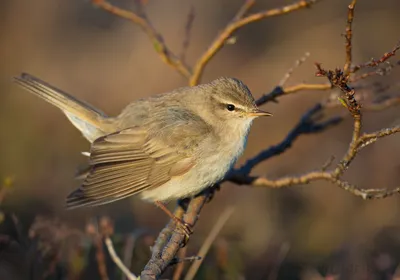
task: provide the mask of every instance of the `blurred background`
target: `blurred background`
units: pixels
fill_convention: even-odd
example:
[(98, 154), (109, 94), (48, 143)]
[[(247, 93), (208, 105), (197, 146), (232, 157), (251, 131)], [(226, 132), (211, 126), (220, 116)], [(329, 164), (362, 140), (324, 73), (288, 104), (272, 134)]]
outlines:
[[(77, 168), (88, 160), (80, 152), (89, 150), (88, 143), (59, 110), (13, 84), (12, 77), (26, 71), (90, 103), (110, 115), (116, 115), (128, 102), (186, 85), (187, 81), (160, 60), (148, 39), (137, 26), (95, 7), (88, 1), (35, 0), (3, 0), (0, 11), (0, 175), (2, 179), (13, 178), (12, 189), (3, 200), (1, 222), (15, 224), (17, 219), (22, 236), (17, 241), (27, 248), (36, 240), (35, 250), (44, 256), (52, 250), (52, 257), (39, 262), (48, 279), (100, 279), (96, 265), (96, 236), (84, 242), (102, 220), (115, 234), (114, 240), (121, 255), (123, 250), (133, 250), (131, 270), (139, 274), (150, 253), (149, 247), (169, 218), (154, 206), (133, 198), (97, 208), (64, 211), (64, 198), (80, 184), (73, 178)], [(393, 276), (400, 261), (400, 198), (396, 196), (384, 200), (364, 201), (328, 183), (320, 182), (279, 190), (236, 186), (226, 183), (203, 211), (189, 244), (189, 253), (194, 255), (224, 209), (233, 205), (236, 210), (215, 242), (196, 279), (337, 279), (400, 279)], [(344, 66), (344, 37), (348, 0), (325, 0), (311, 8), (264, 20), (242, 28), (236, 35), (236, 43), (225, 47), (207, 66), (202, 83), (221, 76), (232, 76), (243, 80), (257, 97), (272, 90), (298, 58), (310, 51), (311, 56), (291, 77), (287, 85), (302, 83), (326, 83), (325, 79), (315, 77), (314, 62), (321, 62), (326, 69)], [(192, 65), (218, 33), (236, 13), (242, 2), (237, 0), (167, 1), (153, 0), (144, 5), (149, 17), (173, 51), (179, 53), (184, 35), (187, 15), (192, 4), (195, 9), (195, 18), (186, 62)], [(285, 153), (258, 166), (252, 174), (264, 175), (271, 179), (303, 173), (320, 167), (334, 154), (338, 160), (345, 152), (351, 137), (352, 121), (348, 120), (320, 134), (303, 136)], [(353, 48), (355, 63), (365, 62), (392, 49), (400, 38), (400, 2), (396, 0), (359, 0), (355, 15)], [(331, 92), (305, 91), (279, 99), (279, 103), (270, 103), (265, 106), (275, 117), (257, 120), (250, 133), (247, 149), (238, 164), (262, 150), (281, 141), (308, 108), (328, 96)], [(400, 135), (394, 135), (368, 147), (356, 159), (344, 178), (363, 188), (392, 188), (400, 185)], [(373, 131), (399, 122), (399, 108), (394, 107), (383, 112), (365, 114), (364, 131)], [(385, 94), (398, 95), (399, 70), (393, 69), (391, 75), (373, 78), (362, 82), (372, 84), (364, 89), (373, 95), (377, 84), (393, 86)], [(11, 246), (0, 246), (0, 265), (6, 273), (20, 273), (31, 266), (19, 257), (13, 267), (6, 259), (8, 250), (18, 250)], [(289, 0), (259, 0), (251, 11), (255, 12), (293, 3)], [(118, 0), (111, 2), (121, 7), (133, 9), (132, 0)], [(109, 279), (121, 279), (115, 268), (109, 267)], [(29, 261), (26, 251), (19, 249), (18, 253)], [(338, 108), (327, 112), (333, 115), (345, 109)], [(11, 228), (3, 224), (3, 234)], [(22, 264), (24, 269), (14, 269)], [(51, 250), (42, 244), (50, 244)]]

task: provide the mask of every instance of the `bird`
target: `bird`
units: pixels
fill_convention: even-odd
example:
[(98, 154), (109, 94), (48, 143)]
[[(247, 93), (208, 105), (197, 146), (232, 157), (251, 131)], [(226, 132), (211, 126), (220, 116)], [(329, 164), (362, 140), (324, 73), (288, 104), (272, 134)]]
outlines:
[(221, 77), (206, 83), (195, 86), (180, 87), (171, 91), (136, 100), (129, 104), (116, 116), (109, 116), (93, 106), (57, 88), (38, 78), (26, 73), (13, 78), (17, 84), (60, 109), (90, 143), (89, 162), (88, 172), (79, 188), (72, 192), (66, 199), (67, 210), (85, 206), (96, 206), (113, 202), (135, 195), (146, 201), (159, 205), (172, 200), (191, 197), (222, 180), (231, 169), (245, 148), (250, 128), (254, 119), (261, 116), (271, 116), (271, 113), (259, 109), (248, 87), (239, 78)]

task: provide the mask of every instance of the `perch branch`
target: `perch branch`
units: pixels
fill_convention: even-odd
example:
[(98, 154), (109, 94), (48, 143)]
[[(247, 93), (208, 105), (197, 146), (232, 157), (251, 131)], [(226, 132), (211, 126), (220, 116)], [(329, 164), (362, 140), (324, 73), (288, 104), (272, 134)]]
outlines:
[[(162, 273), (170, 264), (170, 263), (174, 258), (182, 244), (185, 242), (185, 235), (181, 231), (172, 229), (167, 230), (163, 229), (163, 231), (159, 234), (164, 236), (157, 239), (156, 243), (157, 247), (155, 245), (152, 250), (152, 257), (146, 265), (141, 274), (140, 279), (143, 280), (157, 279)], [(208, 199), (208, 194), (211, 190), (205, 190), (204, 195), (200, 195), (190, 201), (186, 212), (183, 216), (183, 221), (188, 224), (192, 225), (194, 227), (198, 219), (199, 214), (204, 205)], [(164, 239), (167, 233), (169, 236), (168, 240)], [(158, 245), (160, 241), (164, 244), (162, 247)], [(171, 224), (171, 222), (168, 222), (167, 229)]]

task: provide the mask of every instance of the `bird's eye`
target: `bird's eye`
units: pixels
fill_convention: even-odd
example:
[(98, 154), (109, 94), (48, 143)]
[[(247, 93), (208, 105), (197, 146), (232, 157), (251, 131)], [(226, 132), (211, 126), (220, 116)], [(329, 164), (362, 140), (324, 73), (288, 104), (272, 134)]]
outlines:
[(226, 108), (227, 108), (228, 111), (234, 111), (235, 110), (235, 106), (232, 104), (227, 104)]

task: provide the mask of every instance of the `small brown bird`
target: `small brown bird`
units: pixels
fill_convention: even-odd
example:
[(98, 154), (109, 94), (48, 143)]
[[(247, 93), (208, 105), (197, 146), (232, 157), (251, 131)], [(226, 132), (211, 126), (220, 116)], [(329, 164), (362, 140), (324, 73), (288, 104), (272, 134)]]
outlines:
[(28, 74), (23, 74), (14, 80), (21, 86), (62, 110), (75, 127), (77, 127), (91, 144), (89, 158), (90, 170), (82, 185), (67, 198), (67, 207), (91, 206), (109, 203), (138, 193), (143, 200), (161, 202), (192, 196), (220, 181), (231, 168), (244, 148), (252, 121), (258, 116), (270, 116), (271, 114), (260, 110), (256, 105), (254, 99), (247, 86), (236, 78), (219, 78), (209, 83), (191, 87), (183, 87), (169, 92), (138, 100), (130, 104), (116, 117), (109, 117), (94, 107)]

